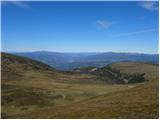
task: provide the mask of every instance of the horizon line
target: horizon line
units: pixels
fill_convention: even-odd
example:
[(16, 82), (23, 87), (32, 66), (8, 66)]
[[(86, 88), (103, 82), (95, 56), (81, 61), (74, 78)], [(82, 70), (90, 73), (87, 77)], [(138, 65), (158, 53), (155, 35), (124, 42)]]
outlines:
[(136, 54), (146, 54), (155, 55), (159, 55), (159, 53), (152, 53), (138, 52), (127, 52), (123, 51), (125, 52), (111, 51), (79, 51), (75, 52), (71, 51), (54, 51), (44, 50), (40, 50), (26, 51), (28, 50), (24, 51), (19, 51), (5, 50), (1, 50), (1, 54), (2, 52), (11, 53), (20, 53), (31, 52), (29, 53), (34, 52), (46, 52), (61, 53), (74, 53), (72, 54), (81, 53), (121, 53)]

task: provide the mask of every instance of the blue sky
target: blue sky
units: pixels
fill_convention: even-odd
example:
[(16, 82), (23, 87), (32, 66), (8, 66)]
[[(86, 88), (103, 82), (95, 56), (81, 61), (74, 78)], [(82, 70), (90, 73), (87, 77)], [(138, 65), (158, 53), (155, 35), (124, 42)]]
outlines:
[(16, 1), (12, 2), (2, 2), (2, 51), (37, 51), (42, 50), (62, 52), (106, 52), (110, 51), (117, 52), (127, 52), (150, 53), (158, 53), (158, 2), (103, 2), (52, 2), (25, 2)]

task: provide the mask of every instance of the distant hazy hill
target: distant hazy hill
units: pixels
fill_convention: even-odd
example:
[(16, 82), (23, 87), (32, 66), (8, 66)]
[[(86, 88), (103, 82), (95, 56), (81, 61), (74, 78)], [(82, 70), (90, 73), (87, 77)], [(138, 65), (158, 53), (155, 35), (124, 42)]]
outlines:
[(64, 53), (52, 52), (42, 51), (38, 51), (36, 52), (32, 52), (14, 53), (14, 54), (31, 58), (42, 62), (61, 70), (68, 70), (73, 69), (79, 67), (83, 67), (92, 66), (101, 67), (107, 64), (124, 61), (138, 61), (145, 62), (158, 63), (158, 54), (148, 54), (130, 53), (116, 53), (112, 52), (98, 53)]

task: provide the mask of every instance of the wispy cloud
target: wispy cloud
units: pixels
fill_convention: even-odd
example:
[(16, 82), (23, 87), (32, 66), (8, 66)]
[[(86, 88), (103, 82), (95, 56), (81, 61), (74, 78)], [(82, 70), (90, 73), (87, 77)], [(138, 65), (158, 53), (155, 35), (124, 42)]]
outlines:
[(143, 1), (138, 4), (143, 8), (147, 10), (153, 11), (154, 10), (158, 10), (158, 2), (156, 1)]
[(105, 20), (97, 20), (96, 23), (96, 25), (98, 29), (107, 29), (113, 25), (114, 24), (116, 23), (114, 22), (113, 22)]
[(1, 1), (2, 5), (13, 5), (20, 8), (27, 9), (31, 9), (31, 7), (26, 3), (28, 2), (20, 1), (2, 1), (2, 3)]
[(122, 33), (114, 35), (116, 37), (127, 36), (140, 34), (145, 33), (156, 31), (158, 31), (158, 27), (157, 30), (155, 27), (154, 29), (150, 29), (137, 31), (133, 32)]

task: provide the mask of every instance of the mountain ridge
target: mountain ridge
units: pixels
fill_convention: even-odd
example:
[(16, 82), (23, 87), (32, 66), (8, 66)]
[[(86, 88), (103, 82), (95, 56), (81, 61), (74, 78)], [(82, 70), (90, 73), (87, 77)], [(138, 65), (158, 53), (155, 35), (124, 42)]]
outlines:
[(153, 54), (135, 53), (127, 53), (109, 52), (95, 52), (77, 53), (66, 53), (58, 52), (40, 51), (36, 51), (34, 52), (21, 52), (11, 53), (13, 54), (21, 56), (29, 57), (30, 58), (44, 63), (56, 68), (56, 69), (63, 70), (70, 70), (81, 67), (95, 66), (96, 67), (102, 67), (108, 64), (116, 62), (130, 61), (147, 62), (154, 63), (158, 64), (159, 55), (157, 54)]
[(84, 53), (120, 53), (133, 54), (144, 54), (153, 55), (157, 55), (160, 53), (150, 53), (136, 52), (119, 52), (115, 51), (117, 52), (113, 51), (92, 51), (94, 52), (88, 51), (84, 51), (80, 52), (82, 51), (77, 52), (73, 52), (67, 51), (68, 52), (56, 51), (42, 50), (39, 50), (35, 51), (3, 51), (1, 52), (8, 53), (33, 53), (42, 52), (55, 53), (70, 53), (68, 54), (73, 53), (73, 54)]

